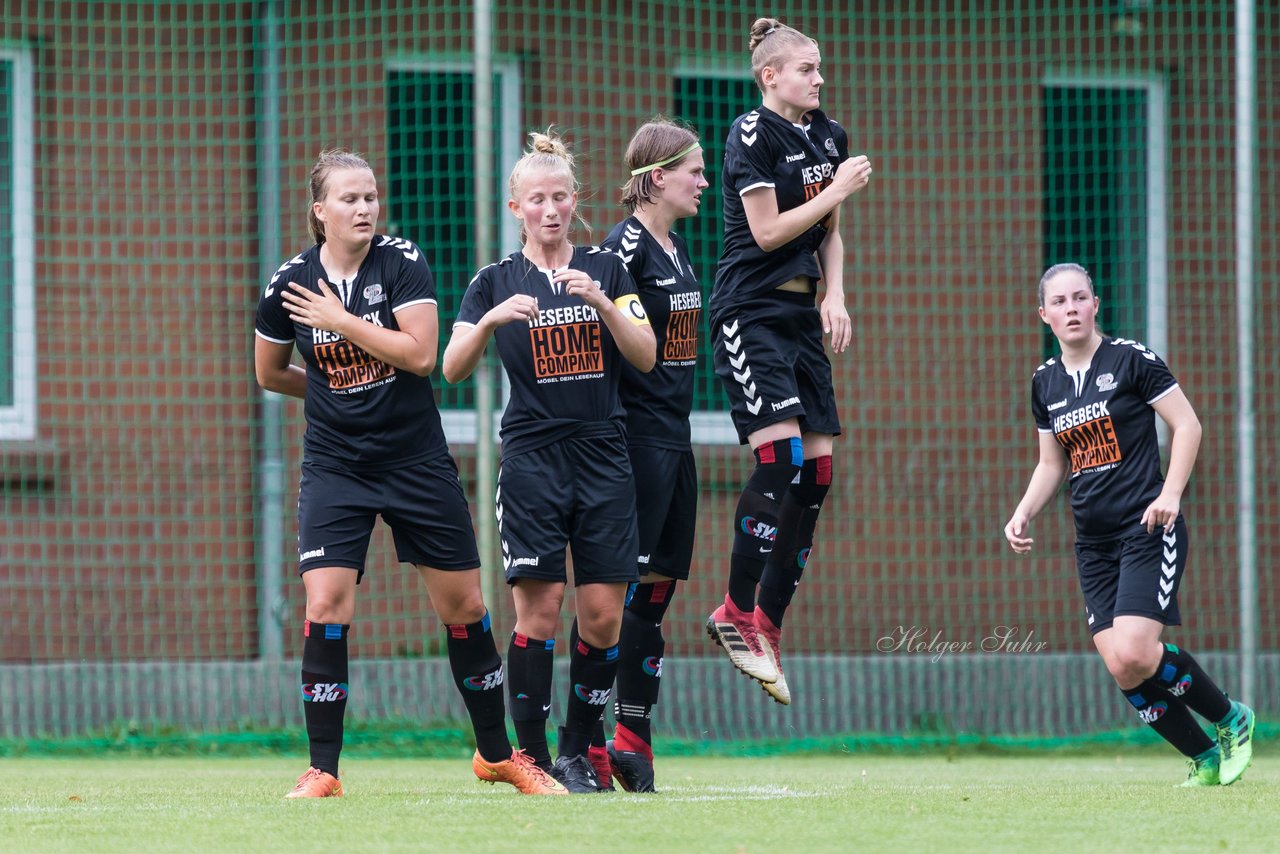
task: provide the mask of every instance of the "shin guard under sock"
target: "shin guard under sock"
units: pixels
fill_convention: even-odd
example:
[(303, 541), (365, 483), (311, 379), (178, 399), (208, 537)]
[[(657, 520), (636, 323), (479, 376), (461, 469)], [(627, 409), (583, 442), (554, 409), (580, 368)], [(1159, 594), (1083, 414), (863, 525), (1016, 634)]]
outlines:
[(1189, 708), (1209, 721), (1215, 723), (1230, 715), (1231, 701), (1221, 689), (1204, 672), (1188, 651), (1170, 643), (1164, 643), (1164, 652), (1156, 673), (1152, 678), (1176, 697), (1180, 697)]
[(310, 750), (310, 765), (338, 777), (339, 756), (342, 748), (345, 710), (349, 691), (348, 678), (348, 639), (349, 625), (315, 623), (304, 621), (304, 644), (301, 672), (301, 691)]
[(766, 560), (773, 549), (778, 529), (781, 503), (802, 465), (802, 445), (799, 436), (765, 443), (755, 449), (756, 467), (744, 487), (735, 510), (733, 550), (730, 560), (729, 597), (740, 611), (751, 613), (756, 603), (756, 586), (760, 581)]
[(478, 751), (485, 760), (491, 762), (503, 761), (510, 758), (511, 752), (505, 725), (505, 704), (503, 694), (503, 665), (492, 634), (489, 615), (487, 611), (480, 621), (469, 624), (446, 625), (446, 645), (451, 671), (472, 723)]
[(628, 609), (622, 612), (622, 639), (618, 656), (618, 696), (613, 705), (613, 717), (647, 744), (653, 743), (650, 721), (662, 684), (662, 659), (667, 647), (667, 640), (662, 637), (662, 626)]
[(1174, 696), (1152, 679), (1147, 679), (1133, 689), (1121, 689), (1122, 693), (1137, 712), (1139, 718), (1187, 757), (1193, 758), (1214, 747), (1214, 742), (1196, 722), (1190, 711), (1180, 698)]
[(550, 768), (551, 760), (546, 731), (546, 722), (550, 715), (555, 639), (540, 640), (513, 632), (508, 652), (506, 674), (511, 716), (517, 736), (518, 745), (543, 769)]
[(823, 503), (830, 489), (832, 472), (830, 455), (804, 461), (798, 479), (789, 488), (780, 508), (777, 539), (761, 576), (758, 605), (775, 626), (781, 628), (784, 615), (794, 596), (810, 556), (817, 522)]
[(559, 755), (586, 755), (596, 723), (600, 720), (611, 693), (618, 666), (618, 649), (617, 645), (604, 649), (596, 649), (579, 638), (570, 653), (570, 688), (564, 726), (560, 731)]

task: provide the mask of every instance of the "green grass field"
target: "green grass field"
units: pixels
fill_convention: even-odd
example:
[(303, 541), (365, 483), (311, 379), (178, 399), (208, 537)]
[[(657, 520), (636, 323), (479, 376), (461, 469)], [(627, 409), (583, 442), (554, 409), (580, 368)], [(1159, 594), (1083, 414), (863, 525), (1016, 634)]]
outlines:
[(473, 780), (467, 760), (349, 758), (344, 766), (345, 798), (316, 801), (282, 800), (305, 762), (295, 758), (8, 758), (0, 761), (0, 849), (11, 852), (90, 851), (502, 851), (705, 852), (1086, 850), (1275, 851), (1280, 843), (1280, 768), (1262, 755), (1243, 780), (1231, 787), (1190, 790), (1173, 788), (1184, 772), (1178, 757), (1141, 754), (1088, 757), (884, 756), (659, 759), (659, 794), (532, 798)]

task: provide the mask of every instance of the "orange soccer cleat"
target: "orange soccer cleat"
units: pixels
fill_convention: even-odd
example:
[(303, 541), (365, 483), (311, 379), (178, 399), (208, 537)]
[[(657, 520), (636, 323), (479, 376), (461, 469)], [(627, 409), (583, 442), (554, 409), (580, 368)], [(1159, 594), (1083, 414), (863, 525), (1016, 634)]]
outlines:
[(486, 761), (477, 750), (473, 758), (473, 772), (480, 781), (494, 784), (501, 782), (510, 784), (523, 794), (530, 795), (568, 795), (568, 791), (560, 782), (534, 763), (532, 759), (522, 750), (514, 750), (510, 759), (494, 763)]
[(343, 793), (343, 788), (339, 779), (333, 775), (311, 766), (298, 780), (295, 786), (285, 797), (290, 798), (310, 798), (341, 797)]

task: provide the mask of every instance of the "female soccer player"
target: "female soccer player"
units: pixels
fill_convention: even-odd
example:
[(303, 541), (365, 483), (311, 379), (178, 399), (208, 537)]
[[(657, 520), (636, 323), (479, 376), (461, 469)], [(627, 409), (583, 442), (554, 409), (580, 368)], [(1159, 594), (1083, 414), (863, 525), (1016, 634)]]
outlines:
[[(418, 247), (409, 241), (376, 234), (380, 202), (374, 174), (366, 160), (344, 150), (323, 151), (312, 170), (308, 224), (316, 244), (282, 264), (266, 287), (256, 317), (255, 371), (262, 388), (304, 399), (307, 423), (299, 500), (299, 569), (306, 592), (301, 686), (311, 763), (287, 798), (342, 796), (338, 764), (348, 692), (348, 634), (375, 516), (380, 513), (391, 527), (399, 559), (416, 565), (445, 629), (451, 670), (470, 715), (478, 745), (472, 768), (481, 780), (510, 783), (526, 794), (566, 794), (563, 788), (506, 741), (503, 672), (480, 587), (479, 561), (470, 514), (444, 437), (429, 378), (436, 362), (438, 320), (432, 275)], [(305, 369), (289, 363), (295, 345), (306, 363)]]
[(626, 791), (654, 792), (651, 713), (658, 700), (665, 644), (661, 625), (678, 581), (689, 579), (697, 512), (698, 484), (689, 426), (702, 302), (701, 293), (684, 241), (671, 230), (676, 220), (695, 215), (707, 184), (701, 147), (694, 131), (668, 121), (654, 120), (637, 129), (624, 156), (631, 176), (623, 189), (622, 202), (631, 215), (615, 226), (602, 244), (625, 260), (657, 339), (657, 365), (646, 374), (624, 363), (620, 394), (625, 410), (629, 455), (633, 471), (646, 474), (636, 479), (640, 583), (629, 592), (622, 624), (615, 707), (616, 729), (606, 749), (591, 748), (592, 762), (607, 781), (611, 770)]
[[(592, 733), (609, 698), (617, 670), (619, 634), (627, 585), (637, 580), (635, 496), (618, 391), (624, 359), (643, 372), (653, 368), (656, 342), (625, 266), (615, 254), (595, 247), (574, 247), (568, 238), (578, 199), (572, 159), (561, 139), (535, 132), (531, 149), (518, 161), (509, 178), (509, 208), (522, 224), (524, 249), (479, 271), (466, 290), (444, 359), (444, 378), (456, 384), (471, 374), (491, 337), (512, 385), (502, 424), (502, 457), (498, 481), (497, 510), (506, 577), (513, 590), (516, 620), (508, 657), (510, 706), (520, 746), (575, 794), (603, 789), (587, 755)], [(570, 652), (570, 691), (555, 763), (551, 762), (545, 728), (551, 705), (553, 649), (566, 585), (566, 546), (572, 549), (578, 637)]]
[[(1026, 529), (1068, 476), (1075, 524), (1078, 573), (1094, 644), (1122, 693), (1142, 719), (1190, 760), (1186, 786), (1229, 785), (1239, 778), (1251, 763), (1254, 714), (1244, 703), (1232, 701), (1207, 676), (1187, 650), (1160, 640), (1164, 627), (1180, 625), (1177, 594), (1188, 556), (1188, 534), (1179, 504), (1197, 456), (1202, 431), (1196, 413), (1162, 359), (1138, 342), (1104, 336), (1095, 324), (1099, 304), (1088, 272), (1078, 264), (1066, 263), (1049, 267), (1039, 282), (1039, 314), (1057, 338), (1062, 354), (1040, 365), (1032, 379), (1032, 410), (1039, 435), (1039, 460), (1026, 491), (1004, 529), (1013, 551), (1026, 554), (1033, 546)], [(1172, 430), (1168, 475), (1161, 475), (1155, 414)], [(1215, 725), (1216, 740), (1208, 737), (1189, 712), (1194, 711)]]
[[(843, 244), (839, 231), (840, 204), (868, 184), (872, 168), (866, 156), (849, 157), (846, 131), (819, 110), (821, 54), (814, 40), (770, 17), (754, 22), (749, 40), (754, 78), (763, 95), (763, 105), (734, 121), (728, 136), (723, 173), (724, 244), (710, 301), (714, 364), (731, 400), (731, 414), (741, 441), (751, 446), (757, 463), (737, 503), (727, 596), (707, 621), (707, 631), (738, 669), (759, 681), (774, 700), (788, 705), (791, 695), (780, 666), (780, 636), (783, 619), (810, 555), (818, 514), (831, 485), (833, 437), (840, 432), (830, 364), (823, 347), (823, 334), (830, 334), (832, 351), (842, 353), (851, 341), (851, 323), (844, 305)], [(819, 289), (825, 292), (819, 307), (814, 304)]]

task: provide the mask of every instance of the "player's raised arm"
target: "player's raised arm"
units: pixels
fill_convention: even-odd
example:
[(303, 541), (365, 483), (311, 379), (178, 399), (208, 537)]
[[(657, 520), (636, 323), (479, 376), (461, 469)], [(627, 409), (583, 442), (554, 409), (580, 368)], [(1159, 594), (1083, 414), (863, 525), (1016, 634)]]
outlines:
[(485, 312), (475, 323), (460, 321), (455, 324), (443, 358), (442, 373), (447, 382), (456, 384), (466, 380), (473, 372), (484, 352), (495, 330), (509, 323), (518, 322), (527, 323), (536, 319), (538, 309), (536, 297), (517, 293)]
[[(504, 726), (503, 671), (483, 597), (473, 522), (447, 445), (429, 377), (436, 359), (436, 300), (430, 270), (418, 247), (407, 240), (375, 233), (380, 209), (374, 172), (366, 160), (346, 150), (323, 151), (312, 170), (309, 224), (315, 244), (282, 264), (264, 292), (256, 320), (255, 371), (263, 386), (305, 398), (307, 422), (298, 499), (298, 570), (306, 592), (304, 618), (297, 632), (301, 651), (300, 688), (310, 752), (309, 766), (285, 797), (299, 799), (340, 797), (345, 793), (339, 766), (348, 696), (359, 687), (350, 674), (348, 635), (356, 614), (357, 584), (364, 573), (371, 533), (379, 515), (390, 525), (398, 558), (416, 568), (439, 620), (447, 627), (447, 655), (476, 738), (471, 770), (481, 781), (507, 783), (526, 794), (567, 795), (565, 787), (512, 748)], [(305, 371), (288, 363), (295, 346), (306, 364)]]
[(564, 285), (568, 294), (580, 297), (595, 309), (612, 334), (614, 341), (624, 358), (635, 367), (644, 372), (651, 371), (656, 361), (656, 340), (641, 302), (634, 294), (628, 294), (615, 301), (605, 294), (598, 282), (580, 270), (564, 269), (554, 275), (552, 281)]

